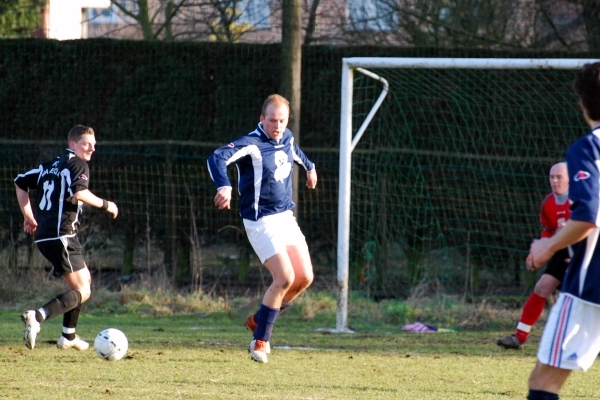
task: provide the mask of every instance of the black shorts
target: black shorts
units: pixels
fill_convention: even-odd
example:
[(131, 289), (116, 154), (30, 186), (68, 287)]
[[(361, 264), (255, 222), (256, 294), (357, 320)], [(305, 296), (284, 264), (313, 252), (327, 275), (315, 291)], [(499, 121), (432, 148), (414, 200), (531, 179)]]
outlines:
[(36, 242), (38, 248), (43, 255), (50, 261), (53, 266), (52, 274), (58, 278), (65, 274), (71, 273), (82, 269), (87, 268), (82, 256), (82, 248), (77, 238), (75, 237), (60, 237), (60, 238)]
[(565, 260), (570, 258), (569, 253), (567, 248), (557, 251), (553, 256), (547, 264), (545, 268), (544, 273), (555, 277), (558, 281), (562, 282), (566, 272), (568, 264)]

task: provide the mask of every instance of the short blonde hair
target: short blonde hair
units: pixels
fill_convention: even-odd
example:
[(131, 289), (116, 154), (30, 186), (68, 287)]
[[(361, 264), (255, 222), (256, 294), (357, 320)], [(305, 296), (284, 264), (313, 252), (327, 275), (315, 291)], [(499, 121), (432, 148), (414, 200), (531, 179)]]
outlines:
[(85, 126), (81, 125), (77, 125), (71, 129), (68, 135), (68, 142), (74, 141), (75, 142), (79, 142), (79, 141), (83, 135), (87, 134), (92, 135), (94, 135), (94, 130), (90, 127)]
[(288, 109), (288, 111), (290, 110), (289, 101), (284, 97), (278, 94), (273, 94), (269, 96), (268, 96), (266, 100), (264, 102), (262, 108), (262, 115), (264, 116), (269, 105), (274, 104), (281, 104), (285, 105)]

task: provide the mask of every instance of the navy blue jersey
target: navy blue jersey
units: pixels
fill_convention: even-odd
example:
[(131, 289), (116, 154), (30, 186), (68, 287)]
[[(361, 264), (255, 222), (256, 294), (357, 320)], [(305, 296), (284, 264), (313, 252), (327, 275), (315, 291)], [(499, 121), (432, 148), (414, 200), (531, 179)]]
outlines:
[(208, 160), (209, 173), (217, 188), (232, 186), (227, 174), (227, 166), (234, 163), (238, 170), (238, 191), (240, 195), (240, 214), (243, 218), (256, 221), (264, 216), (282, 212), (293, 208), (294, 204), (292, 200), (292, 174), (294, 161), (310, 172), (315, 166), (295, 144), (291, 131), (286, 129), (280, 141), (271, 140), (262, 128), (260, 123), (257, 128), (247, 135), (236, 139), (232, 142), (215, 150)]
[(568, 293), (586, 302), (600, 305), (600, 247), (598, 242), (600, 218), (600, 126), (571, 145), (567, 153), (567, 164), (570, 177), (569, 196), (572, 202), (571, 209), (571, 220), (594, 223), (596, 227), (588, 236), (575, 246), (575, 251), (565, 277), (561, 291)]
[(88, 189), (89, 175), (89, 166), (84, 160), (80, 159), (72, 149), (66, 149), (62, 155), (23, 174), (19, 174), (14, 181), (17, 186), (25, 191), (36, 189), (36, 200), (32, 206), (38, 226), (34, 236), (36, 242), (44, 240), (53, 239), (63, 236), (75, 236), (79, 227), (81, 210), (81, 203), (71, 197), (78, 191)]

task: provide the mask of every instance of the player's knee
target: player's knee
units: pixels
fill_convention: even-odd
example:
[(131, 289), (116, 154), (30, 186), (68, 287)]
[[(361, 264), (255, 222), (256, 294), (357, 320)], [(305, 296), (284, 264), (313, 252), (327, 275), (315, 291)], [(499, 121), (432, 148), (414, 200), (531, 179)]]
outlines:
[(556, 288), (556, 286), (547, 282), (543, 281), (538, 281), (534, 288), (534, 293), (541, 297), (546, 298), (550, 296), (554, 291)]
[(307, 271), (309, 272), (305, 272), (305, 273), (300, 284), (303, 288), (305, 288), (309, 287), (312, 283), (314, 279), (314, 275), (312, 271)]
[(89, 286), (85, 287), (85, 286), (78, 289), (81, 295), (81, 303), (83, 303), (89, 299), (91, 295), (91, 287)]
[(293, 271), (287, 271), (287, 272), (283, 274), (276, 279), (275, 278), (274, 282), (277, 286), (283, 290), (285, 290), (289, 289), (294, 282), (295, 278), (295, 275)]
[(294, 282), (295, 277), (294, 276), (293, 274), (290, 276), (285, 277), (288, 278), (281, 281), (281, 288), (285, 290), (287, 290), (291, 287)]

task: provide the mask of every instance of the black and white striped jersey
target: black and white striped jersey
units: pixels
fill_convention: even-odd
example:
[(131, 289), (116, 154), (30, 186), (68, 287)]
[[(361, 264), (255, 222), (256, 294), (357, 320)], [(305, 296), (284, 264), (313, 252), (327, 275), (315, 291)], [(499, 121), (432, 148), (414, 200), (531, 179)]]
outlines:
[(34, 237), (36, 242), (57, 238), (63, 236), (75, 236), (79, 227), (82, 203), (72, 198), (73, 194), (78, 191), (88, 189), (89, 177), (89, 167), (86, 161), (80, 159), (72, 149), (66, 149), (62, 155), (23, 174), (19, 174), (14, 181), (17, 186), (26, 191), (36, 189), (36, 199), (32, 205), (38, 225)]

